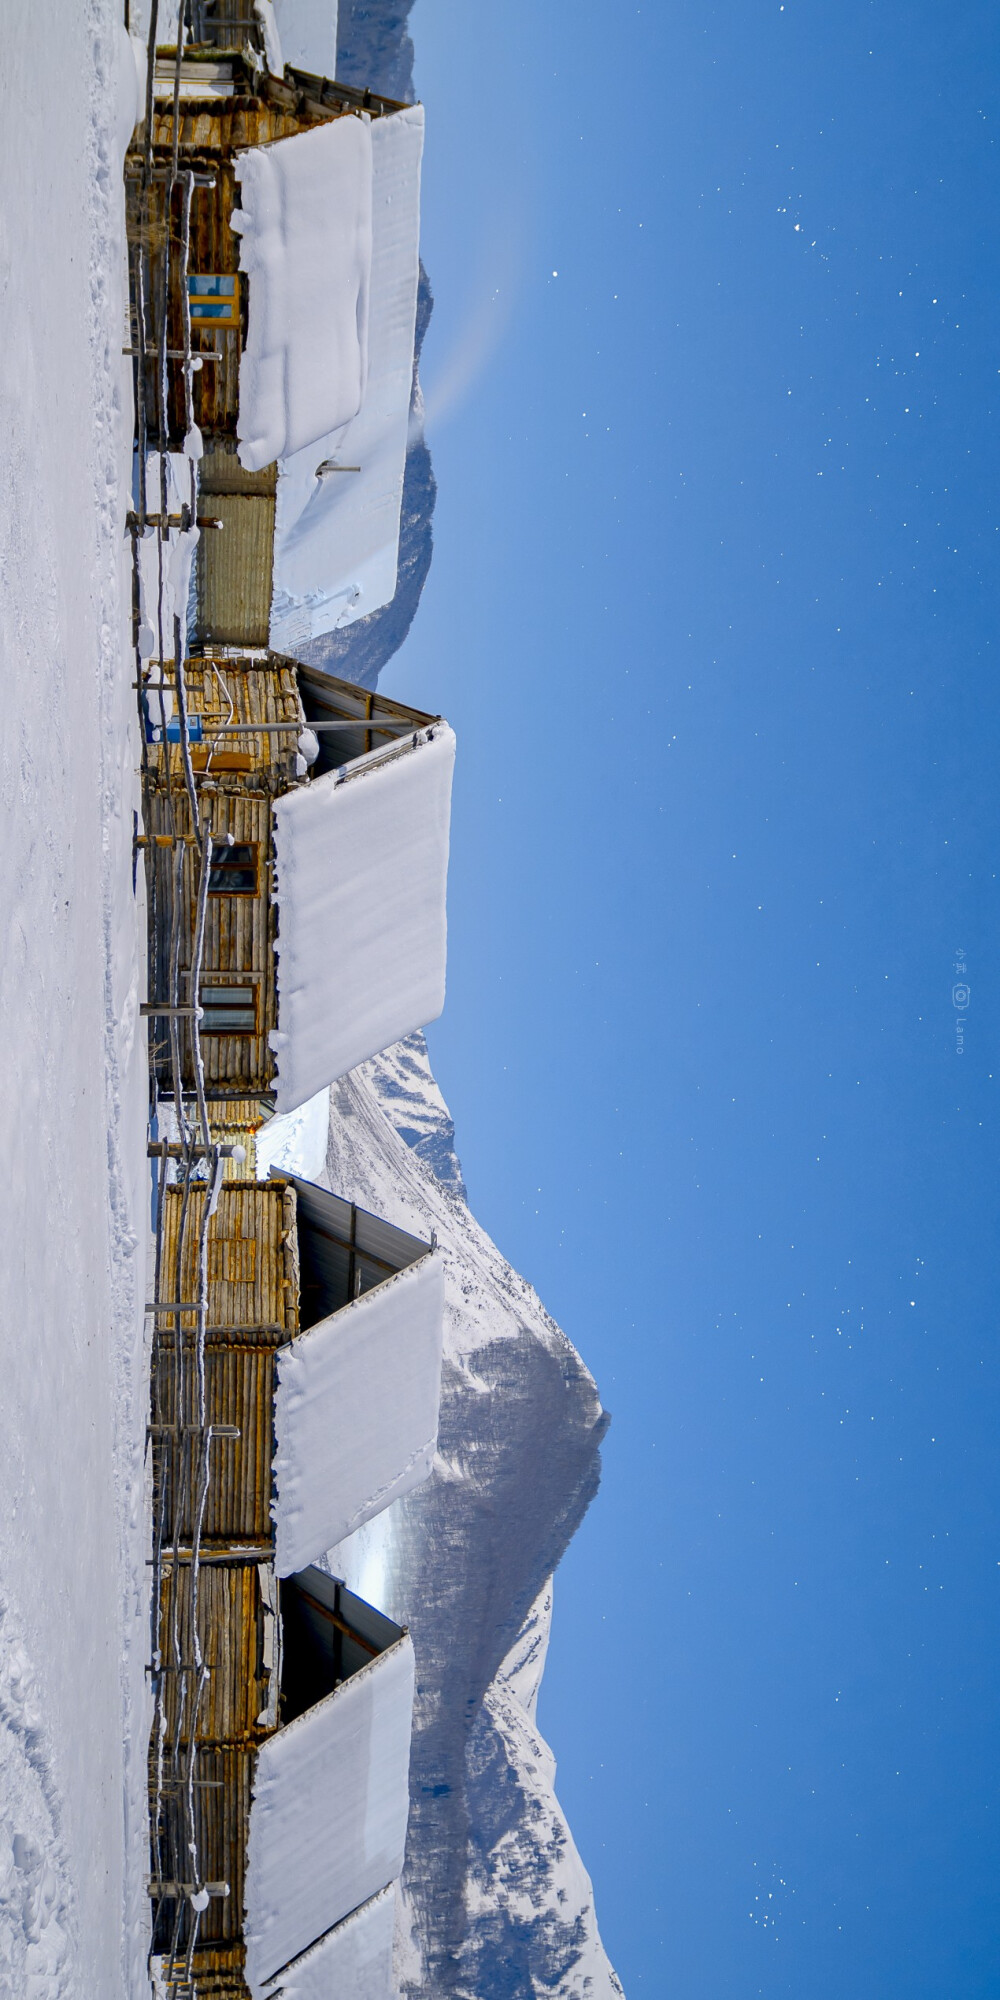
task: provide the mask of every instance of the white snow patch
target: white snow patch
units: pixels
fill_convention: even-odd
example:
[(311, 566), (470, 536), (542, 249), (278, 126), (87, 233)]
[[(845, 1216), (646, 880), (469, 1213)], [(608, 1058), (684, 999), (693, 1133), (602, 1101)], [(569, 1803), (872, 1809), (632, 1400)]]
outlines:
[[(500, 1668), (498, 1677), (531, 1723), (535, 1722), (538, 1696), (545, 1665), (550, 1637), (553, 1603), (553, 1584), (550, 1578), (531, 1607), (521, 1632)], [(555, 1766), (553, 1758), (552, 1766), (553, 1778)]]
[(405, 1636), (329, 1696), (265, 1742), (258, 1755), (250, 1820), (245, 1894), (246, 1978), (255, 2000), (263, 2000), (264, 1989), (281, 1967), (300, 1955), (332, 1927), (398, 1877), (402, 1865), (408, 1809), (408, 1768), (414, 1681), (413, 1647)]
[(437, 1438), (444, 1291), (443, 1262), (432, 1252), (328, 1317), (281, 1349), (277, 1358), (275, 1486), (276, 1568), (279, 1577), (300, 1571), (429, 1475)]
[[(159, 0), (157, 15), (157, 47), (176, 47), (178, 20), (184, 0)], [(130, 24), (132, 33), (137, 35), (144, 45), (148, 45), (151, 7), (151, 0), (130, 0)]]
[(284, 62), (279, 26), (272, 0), (253, 0), (253, 12), (261, 31), (264, 44), (265, 59), (269, 72), (273, 75), (279, 77), (283, 76)]
[(280, 31), (283, 52), (286, 63), (324, 78), (334, 78), (336, 74), (338, 0), (274, 0), (274, 11)]
[(278, 908), (279, 1029), (271, 1036), (278, 1060), (277, 1111), (290, 1111), (359, 1062), (438, 1016), (444, 1003), (446, 948), (446, 886), (455, 737), (443, 722), (420, 734), (416, 746), (359, 759), (277, 799), (274, 810)]
[[(595, 1928), (593, 1887), (554, 1793), (555, 1758), (516, 1694), (519, 1641), (484, 1696), (484, 1709), (506, 1753), (507, 1768), (516, 1778), (535, 1851), (553, 1857), (552, 1873), (558, 1885), (558, 1920), (571, 1934), (575, 1929), (585, 1947), (560, 1978), (559, 1993), (568, 2000), (624, 2000), (621, 1984), (607, 1960)], [(537, 1875), (525, 1865), (525, 1844), (520, 1816), (511, 1815), (511, 1822), (492, 1847), (473, 1862), (465, 1890), (470, 1927), (491, 1925), (499, 1907), (515, 1925), (520, 1921), (528, 1932), (538, 1921), (541, 1900)], [(513, 1669), (513, 1680), (508, 1679), (508, 1664)]]
[(256, 1171), (258, 1180), (266, 1180), (273, 1168), (315, 1182), (322, 1173), (326, 1156), (329, 1120), (329, 1089), (328, 1085), (293, 1111), (273, 1116), (255, 1133)]
[(31, 2000), (54, 2000), (73, 1989), (75, 1911), (59, 1821), (58, 1795), (53, 1781), (51, 1748), (42, 1719), (41, 1690), (11, 1612), (0, 1612), (0, 1994), (31, 1996)]
[(119, 22), (118, 35), (117, 89), (117, 138), (119, 154), (123, 159), (135, 127), (144, 116), (147, 72), (147, 52), (144, 44)]
[(328, 1551), (327, 1566), (332, 1575), (344, 1581), (349, 1589), (368, 1603), (380, 1605), (386, 1601), (386, 1586), (394, 1539), (394, 1507), (390, 1506), (374, 1517), (342, 1542), (334, 1545)]
[[(373, 179), (371, 284), (369, 314), (367, 387), (360, 411), (347, 426), (329, 430), (306, 450), (284, 459), (278, 470), (271, 644), (287, 648), (364, 616), (392, 600), (396, 588), (401, 500), (408, 435), (419, 261), (420, 175), (424, 133), (424, 109), (419, 104), (373, 121), (371, 128)], [(327, 461), (352, 470), (332, 471), (318, 479), (316, 467)]]
[[(194, 526), (187, 529), (168, 528), (161, 538), (155, 527), (146, 527), (138, 544), (140, 595), (140, 651), (144, 659), (167, 663), (176, 660), (175, 621), (179, 619), (182, 647), (185, 651), (192, 566), (201, 531)], [(185, 507), (194, 515), (197, 501), (195, 469), (185, 454), (148, 454), (146, 476), (147, 513), (178, 516)]]
[(369, 119), (347, 115), (279, 142), (242, 153), (235, 164), (243, 205), (232, 213), (232, 228), (241, 235), (240, 266), (249, 276), (248, 339), (240, 359), (239, 458), (251, 470), (303, 449), (356, 415), (364, 397), (368, 362), (369, 291), (372, 260), (372, 139)]

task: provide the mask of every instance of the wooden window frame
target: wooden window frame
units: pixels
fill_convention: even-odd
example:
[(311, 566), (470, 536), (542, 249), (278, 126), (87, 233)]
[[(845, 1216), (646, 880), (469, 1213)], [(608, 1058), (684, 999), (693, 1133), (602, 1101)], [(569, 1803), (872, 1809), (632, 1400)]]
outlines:
[[(229, 895), (244, 898), (253, 898), (260, 895), (260, 841), (234, 840), (230, 849), (225, 837), (218, 838), (212, 835), (213, 858), (211, 866), (209, 894), (213, 896)], [(215, 887), (211, 883), (211, 871), (225, 872), (225, 864), (221, 862), (217, 864), (214, 857), (218, 849), (228, 852), (244, 849), (251, 852), (254, 881), (252, 888), (224, 886)], [(241, 864), (247, 868), (252, 864)]]
[[(192, 328), (218, 328), (239, 329), (241, 322), (241, 299), (239, 274), (231, 272), (201, 272), (188, 274), (188, 303)], [(198, 289), (200, 285), (211, 282), (216, 284), (224, 279), (232, 283), (232, 293), (215, 290), (202, 291)], [(214, 310), (224, 306), (226, 311)], [(214, 309), (205, 312), (206, 306)]]
[[(214, 973), (203, 978), (199, 990), (199, 1004), (203, 1010), (200, 1025), (200, 1034), (216, 1036), (239, 1036), (251, 1039), (259, 1035), (259, 983), (250, 981), (245, 975), (227, 980)], [(205, 1003), (206, 992), (214, 993), (250, 994), (254, 1016), (253, 1025), (212, 1024), (212, 1011), (223, 1012), (223, 1002), (214, 1010)], [(230, 1004), (234, 1012), (240, 1003), (233, 1000)]]

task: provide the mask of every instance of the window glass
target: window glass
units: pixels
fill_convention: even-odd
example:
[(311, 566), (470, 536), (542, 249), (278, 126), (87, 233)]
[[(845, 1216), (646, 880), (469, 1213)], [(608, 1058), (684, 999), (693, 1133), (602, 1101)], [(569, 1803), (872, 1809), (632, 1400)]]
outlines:
[(217, 296), (230, 297), (234, 295), (236, 281), (234, 274), (188, 274), (188, 293), (193, 296)]
[(235, 274), (206, 273), (188, 275), (189, 312), (193, 323), (212, 321), (232, 326), (239, 325), (239, 289)]
[(209, 887), (212, 893), (243, 894), (255, 894), (257, 889), (257, 852), (255, 844), (237, 843), (230, 845), (223, 842), (213, 842)]
[(256, 1028), (255, 988), (251, 986), (202, 986), (199, 997), (203, 1013), (201, 1033), (254, 1033)]

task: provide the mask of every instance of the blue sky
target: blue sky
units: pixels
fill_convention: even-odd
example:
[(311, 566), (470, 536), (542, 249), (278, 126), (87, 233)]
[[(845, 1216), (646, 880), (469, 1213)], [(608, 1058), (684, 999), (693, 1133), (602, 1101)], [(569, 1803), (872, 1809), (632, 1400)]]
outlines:
[(971, 2000), (1000, 1992), (998, 1736), (997, 1193), (997, 413), (998, 16), (987, 5), (750, 4), (475, 8), (417, 0), (416, 85), (428, 108), (422, 241), (437, 301), (423, 366), (439, 495), (432, 570), (414, 629), (382, 686), (450, 716), (460, 734), (451, 879), (449, 1005), (430, 1039), (477, 1214), (575, 1340), (613, 1413), (601, 1493), (561, 1570), (540, 1720), (559, 1758), (559, 1792), (594, 1882), (602, 1933), (629, 1997)]

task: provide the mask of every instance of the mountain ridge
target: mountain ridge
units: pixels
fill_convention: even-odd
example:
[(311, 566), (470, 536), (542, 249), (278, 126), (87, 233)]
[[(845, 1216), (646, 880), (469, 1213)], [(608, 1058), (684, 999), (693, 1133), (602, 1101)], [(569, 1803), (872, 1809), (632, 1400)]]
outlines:
[(464, 1199), (449, 1113), (432, 1075), (422, 1036), (413, 1036), (333, 1085), (326, 1179), (339, 1193), (426, 1237), (434, 1229), (445, 1264), (446, 1321), (438, 1450), (430, 1479), (329, 1556), (330, 1566), (410, 1629), (417, 1660), (409, 1833), (403, 1883), (398, 1977), (407, 2000), (538, 2000), (557, 1992), (567, 2000), (620, 2000), (621, 1988), (600, 1943), (591, 1886), (554, 1793), (554, 1761), (534, 1722), (534, 1705), (545, 1654), (553, 1572), (598, 1488), (600, 1443), (608, 1423), (592, 1378), (564, 1333), (474, 1219)]

